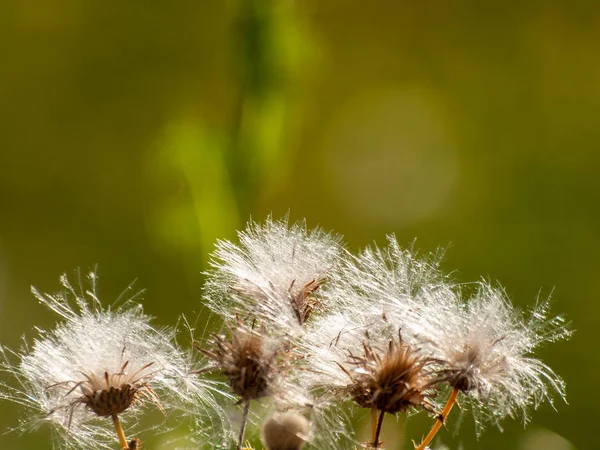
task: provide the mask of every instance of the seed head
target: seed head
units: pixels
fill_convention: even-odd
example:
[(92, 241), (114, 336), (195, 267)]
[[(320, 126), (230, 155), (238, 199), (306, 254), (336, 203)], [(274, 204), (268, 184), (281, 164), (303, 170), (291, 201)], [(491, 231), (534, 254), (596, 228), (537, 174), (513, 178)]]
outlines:
[(230, 339), (223, 335), (214, 335), (213, 350), (208, 350), (196, 345), (197, 349), (206, 356), (213, 360), (215, 364), (214, 368), (221, 371), (227, 378), (232, 392), (239, 396), (244, 402), (259, 399), (271, 394), (273, 382), (277, 374), (277, 358), (282, 350), (261, 331), (252, 327), (246, 327), (242, 321), (238, 319), (236, 327), (230, 330)]
[(348, 399), (362, 408), (375, 408), (391, 413), (422, 408), (431, 409), (432, 387), (436, 382), (431, 364), (412, 344), (408, 339), (398, 337), (398, 329), (390, 326), (381, 313), (376, 316), (338, 313), (321, 316), (309, 324), (305, 333), (301, 337), (299, 346), (306, 369), (298, 373), (300, 383), (308, 388), (319, 407), (317, 419), (313, 419), (314, 436), (312, 440), (315, 447), (324, 449), (355, 448), (358, 443), (353, 433), (346, 409), (342, 407)]
[(51, 331), (38, 330), (39, 336), (30, 347), (26, 347), (19, 353), (2, 348), (1, 368), (13, 375), (20, 387), (6, 385), (0, 386), (0, 397), (14, 401), (30, 408), (34, 418), (26, 422), (25, 426), (48, 422), (58, 434), (57, 448), (113, 448), (116, 439), (109, 416), (118, 415), (130, 432), (137, 423), (136, 414), (144, 403), (152, 405), (164, 412), (193, 402), (218, 408), (212, 397), (210, 385), (190, 376), (192, 368), (188, 358), (174, 342), (175, 330), (154, 328), (140, 306), (134, 303), (132, 298), (113, 310), (103, 308), (97, 296), (95, 272), (89, 275), (91, 289), (84, 292), (81, 283), (77, 289), (70, 284), (66, 276), (60, 277), (65, 290), (56, 294), (42, 294), (33, 287), (32, 292), (39, 301), (60, 315), (62, 321)]
[(536, 408), (545, 400), (552, 402), (552, 390), (564, 399), (565, 393), (563, 380), (533, 354), (540, 344), (568, 337), (570, 333), (561, 317), (548, 319), (547, 302), (538, 305), (528, 318), (512, 306), (504, 291), (482, 282), (475, 296), (465, 303), (456, 304), (454, 311), (446, 310), (439, 313), (432, 311), (428, 314), (430, 325), (422, 328), (428, 332), (424, 336), (432, 356), (440, 365), (440, 380), (459, 390), (469, 398), (477, 417), (480, 431), (485, 419), (498, 425), (500, 420), (506, 416), (521, 416), (526, 423), (531, 405)]
[(274, 222), (270, 218), (262, 225), (250, 221), (245, 231), (238, 232), (239, 244), (224, 240), (218, 242), (211, 261), (214, 270), (207, 273), (208, 279), (206, 290), (209, 306), (221, 316), (230, 318), (237, 313), (255, 317), (274, 326), (288, 330), (295, 330), (305, 323), (320, 304), (318, 290), (338, 261), (341, 249), (338, 237), (319, 228), (309, 231), (304, 221), (288, 226), (287, 218)]

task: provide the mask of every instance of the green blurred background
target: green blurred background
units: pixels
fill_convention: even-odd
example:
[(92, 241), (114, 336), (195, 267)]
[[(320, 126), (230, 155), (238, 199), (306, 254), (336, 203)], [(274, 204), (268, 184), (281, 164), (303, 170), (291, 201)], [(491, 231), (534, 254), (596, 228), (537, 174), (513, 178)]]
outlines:
[[(554, 313), (565, 313), (577, 331), (571, 341), (542, 348), (539, 356), (567, 380), (569, 405), (557, 403), (558, 414), (545, 404), (525, 430), (517, 420), (506, 420), (504, 434), (490, 428), (477, 442), (468, 416), (457, 438), (441, 435), (451, 449), (598, 449), (593, 427), (599, 398), (596, 378), (599, 368), (600, 212), (600, 5), (596, 2), (551, 1), (451, 2), (275, 0), (169, 1), (3, 0), (0, 5), (0, 342), (15, 349), (22, 335), (33, 336), (32, 326), (52, 327), (55, 317), (32, 299), (28, 286), (55, 292), (60, 273), (99, 265), (101, 294), (112, 300), (134, 277), (147, 290), (144, 305), (160, 324), (174, 324), (181, 313), (202, 312), (200, 290), (207, 257), (216, 238), (231, 238), (250, 216), (257, 220), (286, 214), (342, 233), (353, 250), (393, 232), (407, 244), (415, 238), (423, 251), (450, 245), (443, 265), (461, 282), (483, 277), (500, 281), (521, 308), (553, 291)], [(404, 448), (428, 430), (431, 420), (420, 415), (399, 426), (386, 425), (390, 450)], [(47, 429), (33, 434), (0, 436), (1, 449), (49, 449)], [(20, 410), (5, 402), (0, 403), (1, 428), (16, 425)], [(148, 448), (172, 448), (146, 435)], [(391, 437), (397, 429), (405, 437)]]

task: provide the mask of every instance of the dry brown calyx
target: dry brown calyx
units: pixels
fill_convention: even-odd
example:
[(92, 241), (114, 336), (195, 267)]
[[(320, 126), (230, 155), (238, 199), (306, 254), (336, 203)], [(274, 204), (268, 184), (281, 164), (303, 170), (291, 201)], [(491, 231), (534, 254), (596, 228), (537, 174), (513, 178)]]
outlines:
[(138, 450), (142, 445), (137, 438), (127, 442), (123, 429), (119, 420), (118, 415), (130, 408), (136, 402), (141, 402), (145, 399), (153, 403), (165, 414), (159, 399), (148, 383), (153, 377), (154, 373), (150, 369), (153, 363), (147, 364), (128, 373), (129, 361), (126, 361), (117, 372), (111, 373), (105, 370), (102, 377), (92, 373), (88, 374), (80, 372), (84, 379), (80, 381), (69, 381), (58, 383), (48, 387), (47, 389), (69, 389), (64, 396), (69, 397), (77, 390), (81, 390), (81, 395), (73, 399), (68, 406), (69, 416), (68, 427), (70, 427), (75, 410), (83, 405), (100, 417), (111, 417), (123, 450)]
[(278, 349), (271, 347), (262, 334), (253, 328), (247, 328), (239, 318), (236, 328), (231, 330), (229, 339), (223, 335), (214, 335), (214, 348), (210, 350), (204, 349), (196, 345), (197, 349), (216, 363), (215, 369), (221, 371), (227, 378), (232, 391), (240, 397), (243, 403), (270, 395), (270, 385), (275, 373), (276, 359), (279, 353)]
[(242, 319), (236, 318), (237, 323), (235, 328), (230, 330), (230, 339), (223, 335), (214, 335), (214, 347), (210, 351), (195, 345), (200, 352), (214, 361), (215, 366), (207, 370), (220, 370), (227, 378), (232, 391), (241, 398), (239, 402), (243, 407), (242, 417), (237, 444), (237, 450), (241, 450), (244, 439), (245, 431), (251, 400), (255, 400), (271, 395), (273, 388), (273, 383), (281, 370), (278, 359), (281, 352), (285, 350), (270, 340), (265, 331), (255, 329), (254, 322), (250, 328), (244, 325)]
[(65, 395), (67, 397), (78, 389), (83, 393), (69, 404), (70, 420), (75, 409), (83, 405), (101, 417), (115, 416), (123, 412), (136, 402), (143, 402), (144, 398), (155, 404), (164, 413), (158, 397), (150, 387), (149, 382), (153, 373), (148, 371), (152, 364), (147, 364), (131, 373), (126, 373), (130, 361), (126, 361), (121, 367), (118, 372), (112, 373), (105, 371), (101, 377), (95, 375), (82, 373), (84, 379), (80, 381), (70, 381), (58, 383), (49, 387), (48, 389), (64, 388), (73, 385)]
[(406, 411), (409, 407), (422, 407), (427, 410), (432, 410), (431, 399), (431, 390), (439, 381), (431, 377), (428, 368), (432, 361), (420, 355), (404, 342), (399, 334), (398, 341), (390, 340), (387, 349), (381, 354), (372, 348), (367, 340), (363, 344), (364, 354), (359, 356), (350, 354), (347, 366), (340, 366), (351, 380), (351, 384), (347, 387), (347, 391), (354, 401), (362, 407), (393, 414)]

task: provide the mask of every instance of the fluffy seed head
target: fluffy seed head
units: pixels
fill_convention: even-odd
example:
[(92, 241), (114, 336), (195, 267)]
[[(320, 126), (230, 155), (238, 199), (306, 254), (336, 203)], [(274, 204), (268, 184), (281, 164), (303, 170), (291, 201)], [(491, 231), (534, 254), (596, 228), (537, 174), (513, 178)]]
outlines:
[[(307, 375), (310, 385), (338, 387), (347, 385), (348, 377), (338, 366), (347, 367), (347, 354), (361, 355), (369, 361), (369, 352), (365, 353), (364, 344), (365, 331), (369, 330), (369, 345), (384, 351), (377, 351), (381, 359), (389, 353), (385, 350), (391, 341), (394, 350), (406, 347), (421, 348), (420, 342), (416, 337), (420, 331), (422, 312), (426, 305), (444, 305), (456, 299), (451, 284), (439, 269), (439, 255), (417, 257), (412, 251), (401, 249), (394, 236), (388, 236), (389, 246), (385, 248), (372, 247), (364, 250), (356, 256), (347, 254), (344, 260), (331, 275), (327, 288), (322, 294), (329, 306), (329, 311), (308, 326), (301, 345), (315, 370), (314, 374)], [(386, 362), (398, 361), (393, 356), (399, 356), (402, 352), (395, 351), (388, 354)], [(399, 346), (395, 341), (398, 330), (402, 330), (403, 346)]]
[(2, 369), (12, 374), (21, 387), (5, 385), (0, 387), (0, 397), (17, 402), (30, 408), (36, 417), (25, 424), (36, 425), (42, 422), (49, 422), (60, 438), (55, 444), (61, 448), (112, 448), (115, 440), (114, 430), (107, 416), (118, 415), (128, 429), (137, 424), (136, 413), (144, 403), (166, 410), (194, 402), (209, 402), (214, 409), (219, 407), (212, 399), (209, 386), (190, 376), (192, 368), (187, 355), (174, 343), (175, 331), (171, 329), (158, 329), (151, 326), (140, 305), (134, 304), (131, 299), (114, 309), (103, 309), (97, 296), (95, 272), (89, 275), (91, 289), (84, 292), (81, 284), (75, 289), (64, 275), (61, 279), (65, 291), (54, 294), (44, 294), (32, 289), (38, 300), (61, 316), (62, 321), (51, 331), (39, 330), (39, 336), (30, 348), (26, 347), (19, 353), (3, 349)]
[(250, 221), (245, 231), (238, 232), (239, 244), (224, 240), (217, 243), (211, 262), (213, 270), (207, 273), (208, 279), (206, 291), (210, 307), (223, 317), (232, 317), (234, 311), (261, 319), (281, 328), (294, 330), (306, 322), (314, 310), (319, 308), (320, 302), (317, 291), (337, 263), (340, 255), (339, 238), (318, 228), (308, 231), (304, 222), (299, 222), (289, 226), (287, 219), (275, 221), (269, 219), (262, 225)]
[(262, 440), (268, 450), (300, 450), (304, 445), (308, 439), (310, 424), (308, 420), (303, 416), (297, 413), (289, 411), (290, 412), (278, 413), (266, 420), (262, 428)]
[[(299, 348), (306, 369), (297, 374), (301, 384), (307, 387), (321, 407), (317, 419), (313, 419), (313, 437), (310, 443), (316, 448), (323, 449), (356, 448), (359, 443), (353, 434), (346, 407), (348, 400), (361, 407), (376, 408), (392, 413), (408, 410), (411, 412), (422, 407), (430, 409), (430, 399), (432, 392), (428, 385), (435, 381), (429, 362), (416, 351), (408, 339), (398, 339), (398, 328), (390, 326), (381, 313), (377, 316), (338, 313), (320, 316), (309, 324), (306, 331), (299, 340)], [(330, 428), (335, 432), (328, 432)]]
[(541, 344), (570, 336), (561, 317), (547, 319), (547, 302), (537, 306), (528, 319), (512, 306), (503, 290), (482, 282), (475, 296), (465, 303), (457, 304), (455, 309), (428, 313), (430, 325), (422, 329), (428, 332), (423, 336), (428, 343), (432, 355), (440, 364), (440, 379), (467, 395), (477, 415), (480, 429), (484, 418), (496, 424), (504, 417), (520, 415), (525, 422), (528, 418), (528, 410), (530, 406), (536, 407), (544, 400), (552, 401), (552, 390), (564, 398), (564, 382), (546, 365), (534, 356), (534, 350)]

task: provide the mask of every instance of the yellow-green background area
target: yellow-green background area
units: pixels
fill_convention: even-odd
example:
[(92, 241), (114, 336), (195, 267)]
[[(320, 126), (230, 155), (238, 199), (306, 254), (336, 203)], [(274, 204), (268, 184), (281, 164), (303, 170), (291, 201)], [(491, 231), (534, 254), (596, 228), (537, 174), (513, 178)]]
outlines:
[[(596, 449), (600, 326), (600, 5), (591, 1), (461, 1), (451, 2), (279, 0), (211, 1), (3, 0), (0, 11), (0, 342), (17, 349), (23, 335), (34, 338), (33, 326), (52, 327), (56, 318), (29, 294), (30, 284), (53, 293), (61, 273), (99, 265), (101, 295), (111, 301), (134, 277), (147, 290), (143, 305), (159, 324), (174, 324), (180, 314), (207, 316), (200, 294), (207, 258), (217, 238), (233, 238), (249, 217), (262, 221), (269, 214), (303, 218), (344, 235), (350, 249), (358, 249), (390, 233), (424, 251), (449, 246), (443, 265), (460, 283), (485, 278), (500, 281), (520, 308), (552, 293), (554, 313), (564, 313), (577, 331), (570, 341), (544, 346), (538, 355), (567, 381), (568, 404), (540, 407), (525, 430), (518, 420), (506, 420), (504, 433), (489, 428), (478, 442), (467, 414), (458, 437), (442, 431), (443, 440), (451, 449)], [(420, 415), (383, 427), (389, 449), (406, 449), (427, 430), (432, 419)], [(0, 449), (49, 449), (47, 428), (29, 435), (0, 435)], [(4, 401), (0, 405), (1, 428), (15, 426), (24, 411)], [(152, 436), (141, 436), (149, 449), (171, 448)], [(365, 416), (357, 416), (357, 428), (369, 427)]]

